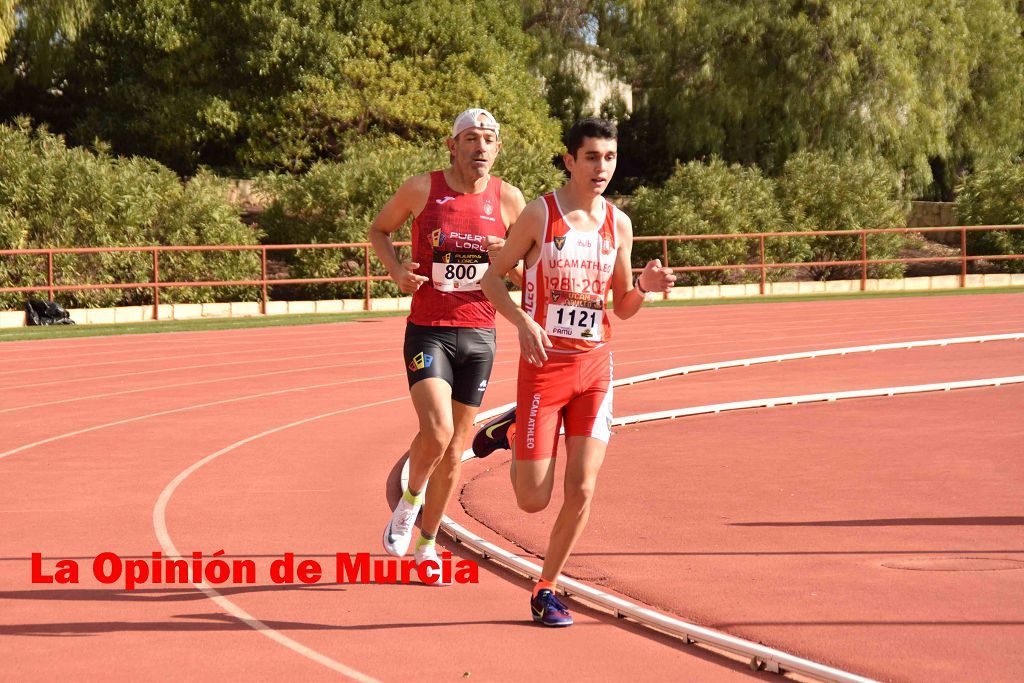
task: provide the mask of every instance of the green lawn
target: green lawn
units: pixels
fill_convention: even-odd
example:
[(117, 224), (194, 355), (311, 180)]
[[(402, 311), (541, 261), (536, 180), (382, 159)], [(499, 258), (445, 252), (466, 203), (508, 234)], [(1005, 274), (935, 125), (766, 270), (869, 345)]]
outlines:
[[(198, 331), (337, 323), (347, 323), (373, 318), (405, 316), (407, 311), (393, 312), (375, 312), (287, 315), (241, 318), (223, 318), (118, 324), (53, 326), (0, 329), (0, 342), (50, 338), (59, 338)], [(654, 307), (677, 306), (749, 305), (783, 302), (800, 302), (873, 298), (892, 298), (1020, 293), (1024, 293), (1024, 287), (964, 289), (912, 292), (881, 292), (764, 297), (729, 298), (671, 301), (654, 300), (645, 305)]]

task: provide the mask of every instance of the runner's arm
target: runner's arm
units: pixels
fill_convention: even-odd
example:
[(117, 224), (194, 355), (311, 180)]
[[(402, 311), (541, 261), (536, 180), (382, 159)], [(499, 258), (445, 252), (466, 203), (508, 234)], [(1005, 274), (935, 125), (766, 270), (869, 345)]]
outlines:
[(481, 288), (500, 314), (514, 324), (518, 328), (522, 357), (538, 367), (548, 358), (544, 348), (552, 346), (544, 330), (519, 307), (510, 296), (503, 278), (521, 261), (527, 257), (535, 245), (539, 246), (538, 237), (542, 234), (546, 218), (546, 212), (542, 200), (535, 200), (525, 208), (517, 221), (511, 226), (504, 247), (495, 255), (481, 281)]
[(631, 262), (631, 253), (633, 240), (631, 220), (623, 213), (619, 212), (616, 220), (617, 240), (618, 247), (612, 281), (614, 312), (621, 319), (628, 319), (639, 311), (645, 299), (645, 292), (666, 292), (674, 286), (675, 277), (671, 268), (663, 268), (659, 259), (649, 261), (636, 280), (640, 288), (634, 287)]
[[(521, 191), (516, 187), (507, 183), (503, 183), (501, 196), (502, 210), (502, 218), (507, 226), (511, 227), (518, 219), (526, 204), (525, 199)], [(513, 285), (521, 288), (523, 281), (523, 271), (521, 261), (507, 274)], [(499, 244), (495, 244), (496, 248), (491, 253), (491, 259), (495, 252), (503, 246), (504, 240)]]
[(378, 258), (385, 267), (391, 277), (404, 293), (410, 294), (416, 291), (428, 278), (414, 273), (419, 264), (414, 262), (400, 262), (393, 244), (392, 235), (403, 226), (410, 216), (414, 216), (421, 212), (429, 195), (429, 175), (424, 174), (412, 177), (405, 182), (385, 204), (369, 228), (369, 239)]

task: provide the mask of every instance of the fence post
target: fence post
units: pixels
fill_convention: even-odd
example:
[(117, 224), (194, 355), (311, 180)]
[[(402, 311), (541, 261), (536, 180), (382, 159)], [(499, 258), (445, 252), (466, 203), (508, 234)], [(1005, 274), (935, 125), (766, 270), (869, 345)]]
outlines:
[(267, 251), (266, 247), (262, 247), (261, 252), (261, 287), (262, 291), (261, 308), (262, 315), (267, 315), (268, 301), (267, 265)]
[(364, 282), (365, 288), (365, 295), (364, 310), (369, 311), (371, 310), (371, 293), (370, 268), (369, 245), (364, 245), (364, 262), (365, 278)]
[[(663, 267), (669, 267), (669, 263), (667, 243), (667, 238), (663, 238)], [(669, 292), (667, 291), (663, 293), (663, 300), (669, 300)]]
[(48, 300), (53, 301), (54, 299), (54, 292), (53, 287), (54, 283), (53, 266), (53, 251), (47, 251), (48, 269)]
[(159, 250), (155, 246), (152, 251), (153, 285), (153, 319), (156, 321), (160, 319), (159, 312), (160, 301), (159, 294), (159, 262), (158, 264)]
[(862, 231), (861, 234), (862, 240), (861, 249), (862, 253), (861, 270), (862, 270), (861, 277), (861, 291), (866, 291), (867, 267), (867, 232)]
[(961, 234), (961, 267), (960, 288), (966, 288), (967, 264), (968, 264), (967, 257), (967, 246), (966, 233), (967, 235), (966, 227), (962, 226), (960, 227)]
[(766, 275), (765, 252), (765, 238), (763, 234), (759, 236), (760, 266), (760, 294), (764, 296), (766, 288)]

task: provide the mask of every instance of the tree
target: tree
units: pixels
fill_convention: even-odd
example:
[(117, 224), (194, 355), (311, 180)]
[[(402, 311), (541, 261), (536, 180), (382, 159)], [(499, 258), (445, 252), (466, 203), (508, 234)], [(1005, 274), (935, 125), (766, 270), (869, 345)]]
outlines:
[(0, 0), (0, 120), (23, 114), (49, 116), (55, 93), (59, 91), (59, 76), (71, 45), (82, 27), (90, 20), (96, 0)]
[[(959, 147), (978, 146), (970, 131), (983, 136), (990, 125), (986, 116), (995, 97), (1018, 102), (1021, 90), (1016, 84), (1007, 92), (1000, 89), (1019, 78), (989, 71), (1005, 66), (1020, 73), (1020, 23), (1003, 0), (982, 0), (988, 11), (984, 20), (971, 15), (978, 3), (959, 0), (880, 0), (866, 4), (857, 0), (708, 0), (623, 0), (624, 12), (607, 12), (601, 38), (619, 58), (621, 73), (637, 86), (642, 107), (663, 124), (650, 130), (653, 139), (663, 136), (669, 155), (687, 160), (715, 152), (730, 162), (757, 163), (770, 172), (777, 172), (791, 155), (803, 149), (856, 154), (877, 153), (894, 166), (909, 171), (910, 182), (920, 189), (931, 179), (930, 158), (948, 158)], [(1001, 36), (992, 48), (977, 46), (986, 35)], [(1011, 107), (1000, 105), (996, 119), (1004, 122)], [(957, 142), (950, 141), (959, 121), (963, 125)], [(999, 59), (992, 53), (1017, 43)]]
[[(113, 157), (106, 151), (65, 146), (64, 140), (41, 128), (34, 130), (24, 118), (12, 126), (0, 125), (0, 249), (57, 248), (61, 247), (235, 244), (257, 244), (259, 234), (239, 220), (237, 208), (227, 201), (225, 182), (203, 172), (184, 183), (170, 170), (148, 159)], [(148, 282), (152, 276), (151, 255), (140, 252), (54, 256), (57, 284)], [(259, 273), (259, 260), (254, 252), (183, 252), (161, 256), (160, 267), (162, 281), (251, 279)], [(10, 256), (0, 258), (0, 286), (46, 285), (46, 260), (38, 256)], [(151, 289), (81, 291), (62, 294), (61, 299), (69, 304), (96, 305), (138, 304), (151, 302)], [(183, 287), (166, 290), (160, 297), (167, 302), (225, 300), (254, 299), (259, 291), (249, 287), (220, 288)], [(0, 306), (18, 306), (23, 295), (0, 295)]]
[(382, 0), (227, 0), (216, 3), (195, 3), (182, 0), (105, 0), (103, 11), (78, 43), (74, 70), (68, 72), (69, 103), (81, 113), (74, 130), (77, 140), (108, 139), (117, 151), (152, 156), (185, 173), (204, 163), (220, 168), (304, 170), (320, 159), (341, 159), (346, 146), (363, 139), (421, 141), (444, 137), (455, 114), (469, 106), (487, 106), (502, 122), (507, 142), (557, 152), (557, 124), (548, 118), (539, 80), (529, 73), (525, 61), (532, 42), (520, 29), (518, 11), (497, 0), (468, 3), (446, 0), (393, 3)]
[(1024, 70), (1024, 4), (1017, 5), (1013, 0), (974, 0), (966, 17), (972, 39), (968, 43), (966, 56), (969, 81), (968, 93), (958, 109), (952, 127), (949, 157), (933, 159), (937, 195), (940, 199), (953, 200), (954, 189), (964, 174), (979, 164), (986, 165), (1001, 164), (1024, 152)]

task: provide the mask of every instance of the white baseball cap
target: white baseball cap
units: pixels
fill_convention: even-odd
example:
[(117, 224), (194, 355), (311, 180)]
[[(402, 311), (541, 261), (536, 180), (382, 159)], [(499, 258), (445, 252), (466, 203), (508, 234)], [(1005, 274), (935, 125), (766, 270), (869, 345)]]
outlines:
[(500, 135), (500, 127), (495, 118), (491, 113), (484, 109), (480, 108), (471, 108), (464, 111), (457, 116), (453, 125), (451, 138), (454, 138), (464, 131), (471, 128), (477, 128), (494, 131), (495, 135)]

